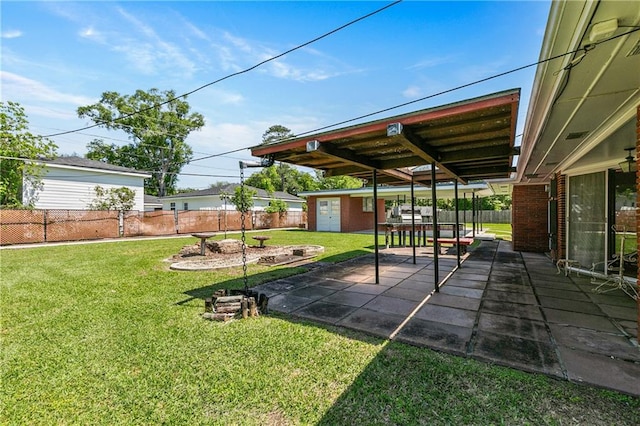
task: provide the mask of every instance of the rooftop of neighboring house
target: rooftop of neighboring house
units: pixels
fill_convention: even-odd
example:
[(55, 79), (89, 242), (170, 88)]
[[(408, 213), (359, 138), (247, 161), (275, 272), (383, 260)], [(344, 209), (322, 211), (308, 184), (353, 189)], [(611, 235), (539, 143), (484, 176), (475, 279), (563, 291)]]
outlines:
[(149, 176), (147, 172), (136, 170), (136, 169), (119, 166), (78, 156), (61, 156), (54, 159), (41, 159), (40, 161), (45, 164), (52, 165), (94, 169), (103, 170), (113, 172), (131, 173)]
[[(231, 195), (235, 194), (235, 189), (241, 185), (233, 183), (222, 187), (211, 188), (195, 191), (176, 194), (170, 196), (162, 197), (162, 199), (191, 198), (195, 197), (218, 196), (224, 193)], [(277, 199), (303, 202), (304, 199), (288, 193), (280, 191), (276, 191), (270, 194), (265, 190), (245, 185), (246, 188), (250, 190), (256, 191), (256, 198)]]

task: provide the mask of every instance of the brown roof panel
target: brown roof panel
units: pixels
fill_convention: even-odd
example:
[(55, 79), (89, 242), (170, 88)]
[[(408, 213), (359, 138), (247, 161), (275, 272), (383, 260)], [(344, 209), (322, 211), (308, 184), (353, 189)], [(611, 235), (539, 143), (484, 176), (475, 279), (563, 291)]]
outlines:
[[(252, 155), (322, 170), (329, 176), (347, 175), (369, 179), (373, 170), (380, 171), (380, 183), (400, 184), (412, 179), (429, 184), (431, 180), (431, 171), (411, 172), (411, 168), (436, 162), (436, 181), (458, 180), (463, 183), (473, 180), (508, 178), (513, 171), (512, 164), (513, 156), (519, 154), (514, 144), (517, 113), (520, 95), (519, 88), (473, 99), (387, 118), (353, 126), (253, 147)], [(399, 122), (402, 127), (400, 133), (392, 135), (388, 132), (388, 126)]]

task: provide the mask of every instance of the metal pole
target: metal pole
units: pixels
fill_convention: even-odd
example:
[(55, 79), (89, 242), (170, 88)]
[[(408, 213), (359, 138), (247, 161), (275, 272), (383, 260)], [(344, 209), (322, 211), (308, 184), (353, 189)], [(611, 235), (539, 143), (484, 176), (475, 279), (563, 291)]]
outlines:
[(411, 239), (413, 254), (413, 264), (416, 264), (416, 237), (415, 214), (415, 206), (414, 183), (414, 179), (412, 175), (411, 182), (411, 208), (412, 216), (411, 214), (412, 224), (412, 234)]
[(466, 192), (463, 192), (464, 207), (463, 214), (463, 220), (464, 224), (465, 234), (466, 236), (466, 221), (467, 223), (466, 214)]
[(377, 192), (377, 171), (375, 168), (373, 171), (373, 191), (374, 203), (373, 207), (374, 219), (374, 232), (375, 264), (375, 283), (379, 285), (379, 254), (378, 231), (378, 221)]
[(457, 253), (457, 263), (458, 269), (461, 265), (460, 260), (460, 241), (459, 218), (459, 214), (458, 183), (457, 179), (454, 184), (454, 188), (455, 210), (455, 233), (457, 240), (456, 239), (457, 245), (456, 243)]
[(475, 194), (476, 193), (472, 192), (472, 235), (475, 239), (476, 231), (476, 199)]
[(431, 176), (432, 198), (432, 205), (433, 217), (432, 221), (433, 225), (433, 239), (434, 261), (434, 283), (435, 291), (439, 293), (439, 260), (438, 262), (439, 248), (438, 240), (439, 234), (438, 230), (437, 209), (436, 182), (436, 163), (432, 161), (431, 166)]

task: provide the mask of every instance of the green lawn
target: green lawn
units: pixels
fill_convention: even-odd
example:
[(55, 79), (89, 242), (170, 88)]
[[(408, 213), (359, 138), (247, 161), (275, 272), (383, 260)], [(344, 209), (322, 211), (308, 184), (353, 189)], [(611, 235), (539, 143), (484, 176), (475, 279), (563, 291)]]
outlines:
[[(497, 239), (508, 241), (512, 241), (512, 225), (509, 223), (484, 223), (481, 227), (482, 231), (488, 233), (495, 234)], [(466, 226), (467, 231), (470, 231), (472, 228), (472, 223), (467, 223)], [(477, 230), (480, 231), (480, 225), (477, 224)]]
[[(640, 424), (640, 400), (623, 395), (499, 367), (347, 331), (273, 315), (224, 323), (202, 320), (203, 298), (218, 288), (242, 288), (242, 268), (213, 272), (171, 272), (163, 259), (177, 253), (182, 246), (196, 242), (194, 238), (169, 239), (74, 245), (0, 251), (0, 297), (2, 362), (0, 424), (14, 425), (89, 424), (93, 425), (206, 424), (322, 424), (327, 425), (422, 424)], [(303, 231), (272, 231), (270, 244), (320, 244), (327, 248), (321, 259), (331, 262), (372, 251), (372, 235), (314, 233)], [(250, 285), (301, 271), (296, 269), (249, 265)]]

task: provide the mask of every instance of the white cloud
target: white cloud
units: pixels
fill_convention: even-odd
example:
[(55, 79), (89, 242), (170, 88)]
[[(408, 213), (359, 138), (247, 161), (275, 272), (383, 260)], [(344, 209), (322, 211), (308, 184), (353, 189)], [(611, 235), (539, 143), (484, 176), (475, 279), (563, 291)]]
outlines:
[(446, 56), (444, 57), (435, 57), (422, 60), (406, 68), (409, 69), (418, 69), (431, 68), (440, 65), (452, 62), (452, 56)]
[(405, 89), (402, 93), (403, 96), (407, 98), (418, 98), (418, 97), (422, 96), (422, 90), (419, 86), (412, 85)]
[(458, 73), (459, 75), (459, 80), (465, 82), (471, 82), (479, 80), (498, 73), (504, 70), (506, 65), (509, 64), (508, 60), (501, 59), (492, 62), (481, 64), (476, 64), (460, 68)]
[(187, 142), (192, 146), (193, 150), (213, 154), (220, 153), (240, 148), (256, 145), (260, 143), (261, 134), (264, 130), (257, 129), (255, 125), (234, 123), (225, 123), (207, 124), (199, 131), (190, 133), (189, 137)]
[(62, 92), (49, 87), (37, 81), (12, 73), (4, 71), (0, 71), (0, 81), (3, 91), (3, 98), (10, 99), (23, 99), (31, 101), (40, 101), (61, 104), (70, 104), (78, 106), (87, 105), (96, 102), (96, 99), (86, 97)]
[(18, 38), (22, 36), (23, 35), (22, 31), (18, 30), (6, 30), (1, 33), (1, 38), (8, 39)]
[[(180, 73), (190, 77), (196, 69), (195, 64), (183, 53), (181, 49), (174, 44), (164, 40), (157, 34), (153, 28), (127, 12), (123, 9), (119, 7), (118, 11), (123, 18), (131, 24), (130, 28), (141, 34), (144, 38), (135, 40), (132, 36), (125, 37), (119, 36), (114, 43), (114, 50), (125, 53), (130, 62), (141, 71), (148, 74), (155, 74), (161, 69), (173, 69), (178, 68)], [(137, 62), (141, 58), (141, 62)]]
[(79, 33), (80, 37), (94, 41), (99, 42), (97, 43), (105, 44), (105, 39), (103, 34), (97, 30), (92, 26), (88, 26), (79, 31)]

